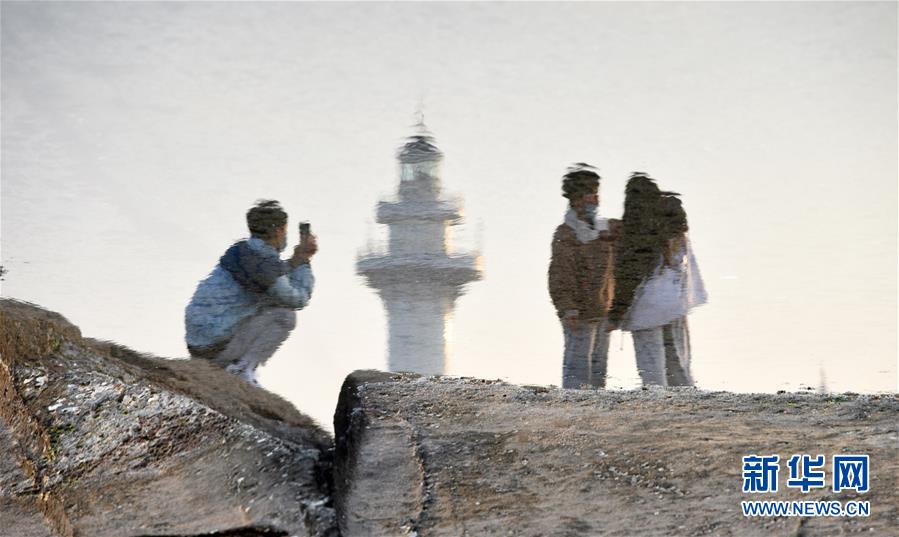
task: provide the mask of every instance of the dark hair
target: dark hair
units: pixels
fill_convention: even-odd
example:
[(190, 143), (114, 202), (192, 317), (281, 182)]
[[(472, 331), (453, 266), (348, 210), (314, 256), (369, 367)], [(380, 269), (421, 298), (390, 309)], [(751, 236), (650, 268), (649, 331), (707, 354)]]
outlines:
[(249, 230), (254, 237), (258, 237), (264, 239), (269, 238), (274, 230), (286, 225), (288, 219), (287, 214), (280, 205), (278, 201), (272, 200), (258, 200), (256, 205), (249, 209), (246, 214), (247, 223)]
[(599, 188), (600, 176), (595, 172), (591, 170), (595, 169), (587, 163), (578, 163), (568, 168), (568, 172), (563, 177), (562, 188), (563, 196), (571, 200), (576, 199)]
[(659, 209), (661, 222), (664, 233), (669, 238), (673, 238), (688, 231), (687, 217), (681, 201), (678, 195), (670, 193), (663, 193)]
[(625, 203), (623, 219), (624, 226), (630, 224), (631, 230), (645, 233), (655, 220), (661, 193), (654, 180), (644, 173), (640, 172), (633, 172), (627, 183), (625, 191)]
[(622, 218), (622, 231), (618, 242), (615, 264), (615, 281), (616, 289), (610, 318), (617, 323), (631, 306), (637, 286), (658, 266), (660, 256), (667, 264), (672, 256), (670, 239), (677, 238), (687, 231), (686, 214), (679, 199), (675, 193), (661, 192), (653, 179), (643, 172), (634, 172), (627, 183), (624, 214)]

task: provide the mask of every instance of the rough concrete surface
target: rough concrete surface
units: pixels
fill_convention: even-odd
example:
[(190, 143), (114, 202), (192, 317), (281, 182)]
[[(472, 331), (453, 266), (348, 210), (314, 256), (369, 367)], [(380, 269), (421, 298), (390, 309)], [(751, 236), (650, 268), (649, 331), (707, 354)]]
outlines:
[(8, 456), (16, 450), (17, 444), (4, 422), (0, 418), (0, 535), (7, 537), (49, 537), (53, 535), (45, 521), (37, 499), (34, 494), (34, 488), (31, 480), (27, 477), (14, 459)]
[[(511, 385), (492, 381), (399, 375), (362, 371), (350, 375), (343, 386), (335, 418), (335, 503), (343, 537), (391, 535), (441, 536), (515, 535), (520, 536), (703, 536), (763, 536), (899, 535), (899, 456), (899, 400), (896, 395), (733, 394), (704, 392), (693, 389), (618, 391), (565, 390)], [(832, 454), (868, 454), (871, 458), (871, 488), (868, 493), (832, 492), (829, 487), (804, 494), (785, 486), (790, 455), (826, 453), (829, 466)], [(752, 499), (799, 500), (870, 500), (873, 514), (865, 518), (743, 518), (739, 502)], [(741, 456), (780, 454), (780, 490), (775, 494), (742, 494)]]
[(202, 361), (161, 359), (139, 354), (114, 344), (82, 338), (78, 329), (59, 315), (28, 304), (0, 299), (0, 444), (4, 455), (0, 471), (0, 535), (7, 537), (55, 535), (101, 537), (209, 535), (243, 537), (262, 535), (336, 535), (334, 512), (330, 504), (330, 436), (285, 401)]
[[(620, 391), (562, 390), (551, 387), (515, 386), (493, 381), (359, 371), (349, 375), (339, 395), (334, 440), (288, 402), (200, 360), (167, 360), (140, 354), (115, 344), (88, 339), (61, 316), (25, 303), (0, 298), (0, 537), (302, 536), (377, 536), (760, 536), (899, 535), (899, 399), (898, 395), (730, 394), (687, 389)], [(806, 494), (786, 487), (786, 460), (793, 454), (841, 454), (868, 454), (871, 458), (871, 490), (865, 494), (816, 489)], [(870, 500), (872, 514), (862, 518), (742, 517), (741, 500)], [(780, 491), (772, 495), (742, 494), (741, 457), (752, 454), (781, 456)]]

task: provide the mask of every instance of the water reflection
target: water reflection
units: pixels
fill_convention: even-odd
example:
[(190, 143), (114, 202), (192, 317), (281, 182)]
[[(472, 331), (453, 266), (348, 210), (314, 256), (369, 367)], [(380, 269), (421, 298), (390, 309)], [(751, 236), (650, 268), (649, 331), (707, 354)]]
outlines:
[(377, 207), (377, 222), (388, 226), (389, 238), (385, 251), (372, 246), (358, 257), (357, 270), (380, 295), (388, 316), (388, 371), (410, 371), (425, 374), (441, 374), (445, 372), (447, 357), (447, 325), (452, 315), (456, 299), (464, 293), (467, 284), (482, 277), (479, 253), (456, 253), (449, 239), (449, 226), (462, 224), (462, 200), (443, 197), (439, 172), (439, 164), (443, 156), (421, 121), (417, 133), (399, 150), (400, 180), (396, 201), (380, 201)]
[[(565, 202), (557, 193), (567, 153), (602, 164), (601, 215), (620, 219), (627, 173), (645, 166), (665, 189), (681, 191), (711, 303), (690, 315), (691, 373), (699, 387), (744, 392), (817, 388), (822, 367), (828, 391), (896, 392), (896, 69), (892, 4), (860, 10), (846, 4), (790, 4), (787, 10), (731, 3), (739, 13), (701, 3), (654, 5), (652, 10), (633, 9), (624, 3), (579, 3), (567, 10), (545, 5), (482, 4), (477, 16), (464, 4), (179, 3), (115, 3), (6, 2), (2, 9), (2, 260), (1, 295), (39, 303), (72, 319), (85, 333), (163, 356), (184, 356), (184, 305), (228, 244), (246, 232), (241, 213), (258, 197), (277, 197), (295, 217), (309, 218), (326, 247), (314, 260), (319, 288), (288, 340), (261, 372), (261, 383), (327, 424), (344, 375), (354, 369), (383, 368), (387, 345), (384, 305), (356, 277), (357, 252), (380, 192), (396, 185), (352, 178), (394, 176), (393, 139), (419, 95), (429, 95), (440, 147), (443, 188), (459, 188), (469, 209), (487, 222), (491, 279), (476, 285), (454, 306), (456, 338), (445, 372), (528, 384), (560, 384), (562, 331), (546, 291), (551, 233), (562, 220)], [(640, 383), (630, 334), (614, 331), (609, 348), (606, 388), (632, 388)], [(587, 20), (606, 21), (594, 32), (559, 32)], [(368, 253), (388, 255), (387, 225), (381, 225), (386, 239)], [(681, 36), (708, 36), (715, 48)]]
[(626, 186), (624, 215), (622, 221), (598, 217), (600, 177), (592, 166), (580, 162), (569, 169), (562, 179), (562, 191), (569, 204), (563, 223), (556, 228), (552, 243), (552, 255), (549, 268), (549, 290), (564, 332), (563, 387), (576, 388), (584, 386), (605, 387), (610, 332), (618, 328), (632, 333), (637, 370), (644, 385), (692, 386), (691, 353), (687, 315), (691, 309), (707, 302), (707, 295), (687, 235), (687, 218), (678, 193), (660, 191), (654, 180), (644, 173), (633, 173)]

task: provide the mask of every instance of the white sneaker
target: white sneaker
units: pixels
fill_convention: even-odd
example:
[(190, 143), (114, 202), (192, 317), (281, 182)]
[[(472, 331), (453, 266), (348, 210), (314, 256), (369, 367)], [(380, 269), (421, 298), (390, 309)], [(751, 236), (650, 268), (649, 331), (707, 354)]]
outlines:
[(257, 387), (260, 387), (256, 374), (256, 369), (249, 369), (245, 370), (241, 376), (243, 378), (248, 382)]
[(237, 363), (233, 363), (225, 367), (225, 371), (239, 376), (243, 376), (245, 374), (245, 370), (239, 362)]
[(248, 364), (244, 360), (240, 360), (225, 367), (225, 370), (230, 373), (235, 374), (247, 382), (257, 387), (261, 387), (256, 377), (256, 372), (255, 368), (248, 368)]

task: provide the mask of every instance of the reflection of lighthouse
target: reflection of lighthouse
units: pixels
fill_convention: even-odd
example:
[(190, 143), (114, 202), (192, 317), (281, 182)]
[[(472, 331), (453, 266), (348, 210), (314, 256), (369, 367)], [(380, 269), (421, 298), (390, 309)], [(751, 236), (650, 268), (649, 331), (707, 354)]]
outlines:
[(461, 202), (442, 199), (438, 165), (443, 156), (420, 122), (419, 133), (411, 137), (399, 153), (400, 177), (397, 201), (380, 201), (377, 208), (377, 223), (388, 225), (389, 239), (387, 252), (370, 251), (359, 256), (356, 269), (381, 296), (388, 314), (389, 340), (389, 371), (410, 371), (426, 374), (440, 374), (444, 372), (446, 357), (446, 325), (452, 314), (456, 298), (464, 294), (464, 285), (481, 278), (480, 259), (477, 253), (455, 254), (447, 237), (448, 227), (462, 222)]

